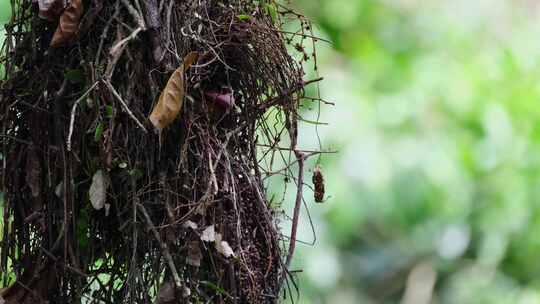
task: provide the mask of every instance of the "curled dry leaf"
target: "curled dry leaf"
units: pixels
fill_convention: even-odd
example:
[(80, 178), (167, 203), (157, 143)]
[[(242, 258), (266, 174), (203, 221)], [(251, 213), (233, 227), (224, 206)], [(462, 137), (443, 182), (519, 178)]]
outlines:
[[(217, 251), (223, 255), (223, 256), (228, 257), (235, 256), (234, 252), (230, 246), (226, 241), (222, 241), (222, 236), (220, 233), (216, 233), (215, 230), (215, 226), (213, 225), (209, 225), (202, 233), (200, 239), (205, 242), (214, 242), (214, 245)], [(200, 264), (200, 259), (199, 262)]]
[(325, 191), (324, 178), (321, 171), (320, 166), (317, 165), (314, 169), (312, 179), (312, 181), (314, 185), (314, 196), (315, 202), (320, 203), (322, 203), (324, 200)]
[(214, 242), (216, 239), (216, 234), (214, 225), (210, 225), (203, 231), (200, 238), (202, 241), (209, 242)]
[(215, 239), (215, 247), (217, 251), (227, 258), (232, 256), (233, 257), (235, 256), (234, 252), (230, 246), (226, 241), (222, 241), (222, 237), (221, 234), (217, 233)]
[(161, 131), (175, 120), (179, 113), (182, 107), (185, 92), (184, 83), (184, 74), (189, 68), (198, 58), (198, 52), (190, 52), (184, 59), (182, 64), (178, 69), (174, 71), (160, 95), (158, 102), (153, 109), (150, 115), (149, 119), (157, 130)]
[(103, 170), (98, 170), (94, 175), (92, 179), (92, 183), (90, 187), (89, 192), (90, 201), (92, 205), (95, 210), (101, 210), (105, 206), (106, 196), (106, 191), (110, 184), (109, 176)]
[(33, 2), (38, 4), (39, 12), (38, 16), (41, 18), (52, 22), (57, 20), (66, 6), (66, 0), (34, 0)]
[(182, 227), (186, 228), (190, 228), (194, 230), (196, 230), (198, 227), (198, 225), (192, 221), (191, 220), (187, 220), (186, 222), (182, 224)]
[(218, 246), (217, 242), (216, 245), (216, 247), (217, 251), (224, 255), (226, 257), (233, 257), (235, 256), (234, 252), (230, 246), (226, 241), (221, 241)]
[(74, 38), (77, 32), (83, 11), (83, 7), (82, 0), (72, 0), (70, 4), (60, 17), (60, 21), (58, 26), (53, 36), (52, 40), (50, 44), (51, 47), (59, 47), (67, 44), (71, 42)]

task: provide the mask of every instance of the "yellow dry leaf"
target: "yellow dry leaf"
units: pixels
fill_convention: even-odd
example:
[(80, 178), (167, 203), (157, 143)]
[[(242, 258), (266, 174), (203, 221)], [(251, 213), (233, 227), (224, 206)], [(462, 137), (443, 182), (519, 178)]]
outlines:
[(54, 34), (50, 44), (51, 47), (58, 47), (67, 44), (73, 40), (78, 29), (81, 17), (83, 13), (83, 7), (82, 0), (72, 0), (69, 6), (65, 10), (60, 17), (59, 24)]
[(191, 65), (196, 62), (198, 56), (198, 52), (190, 52), (184, 59), (182, 64), (178, 69), (174, 71), (160, 95), (158, 102), (153, 109), (149, 118), (156, 129), (161, 132), (166, 127), (174, 121), (180, 112), (183, 102), (185, 92), (184, 91), (184, 75)]

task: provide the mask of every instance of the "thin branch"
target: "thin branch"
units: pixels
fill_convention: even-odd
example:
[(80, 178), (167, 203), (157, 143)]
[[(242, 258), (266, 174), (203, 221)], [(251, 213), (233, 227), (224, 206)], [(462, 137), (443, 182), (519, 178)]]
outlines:
[(116, 90), (108, 80), (102, 80), (109, 89), (114, 96), (122, 105), (128, 114), (142, 130), (146, 133), (148, 133), (148, 132), (142, 123), (138, 120), (125, 102)]
[(298, 223), (299, 219), (300, 209), (302, 202), (304, 171), (305, 154), (295, 149), (295, 155), (297, 159), (298, 165), (298, 172), (297, 191), (294, 208), (290, 239), (289, 248), (286, 259), (285, 266), (288, 270), (295, 250), (296, 239)]
[(75, 116), (77, 108), (80, 102), (86, 98), (90, 93), (97, 85), (100, 82), (95, 82), (83, 95), (76, 100), (72, 107), (71, 114), (70, 123), (67, 141), (66, 143), (67, 147), (67, 151), (71, 152), (71, 140), (73, 132)]
[(148, 213), (142, 204), (137, 204), (138, 208), (143, 214), (151, 231), (158, 242), (161, 248), (163, 254), (171, 271), (176, 287), (179, 288), (182, 286), (182, 283), (171, 254), (168, 248), (167, 244), (162, 241), (157, 230), (154, 225)]

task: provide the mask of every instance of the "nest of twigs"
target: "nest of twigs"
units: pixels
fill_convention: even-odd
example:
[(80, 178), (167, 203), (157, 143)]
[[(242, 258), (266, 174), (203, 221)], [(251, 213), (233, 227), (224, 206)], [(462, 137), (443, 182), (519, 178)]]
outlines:
[[(6, 303), (251, 303), (276, 303), (288, 278), (288, 268), (294, 249), (295, 233), (302, 193), (304, 160), (308, 155), (296, 149), (298, 112), (306, 84), (302, 62), (313, 54), (305, 54), (302, 44), (308, 37), (309, 25), (302, 16), (272, 1), (230, 0), (175, 1), (171, 0), (83, 0), (81, 12), (75, 10), (77, 1), (13, 0), (13, 18), (7, 26), (2, 56), (5, 73), (0, 96), (1, 190), (4, 194), (0, 263), (2, 285), (7, 286), (0, 294)], [(172, 123), (159, 130), (148, 118), (172, 74), (192, 51), (199, 55), (183, 76), (183, 107)], [(298, 183), (291, 241), (286, 243), (277, 225), (282, 210), (270, 207), (264, 180), (274, 174), (280, 174)], [(280, 154), (286, 169), (273, 171), (267, 160)], [(281, 29), (285, 21), (298, 21), (299, 32), (289, 33)], [(57, 7), (47, 7), (53, 1)]]

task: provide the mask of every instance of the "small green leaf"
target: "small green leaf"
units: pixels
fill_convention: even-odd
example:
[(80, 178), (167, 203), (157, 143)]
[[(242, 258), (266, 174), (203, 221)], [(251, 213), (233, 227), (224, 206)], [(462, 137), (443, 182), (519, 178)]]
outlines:
[(265, 5), (267, 14), (272, 18), (272, 22), (275, 24), (276, 23), (278, 19), (278, 15), (276, 7), (273, 5), (268, 3)]
[(78, 217), (77, 222), (76, 232), (77, 240), (81, 249), (84, 250), (88, 248), (89, 240), (88, 232), (89, 228), (89, 217), (88, 212), (84, 207), (80, 212)]
[(251, 19), (251, 16), (243, 14), (239, 15), (236, 17), (241, 21), (247, 21)]
[(128, 171), (129, 175), (136, 181), (141, 178), (143, 177), (143, 171), (139, 169), (133, 169)]
[(104, 126), (103, 123), (100, 122), (97, 126), (95, 130), (94, 136), (94, 140), (95, 142), (99, 142), (99, 140), (100, 140), (104, 130)]
[(206, 286), (218, 293), (226, 296), (232, 298), (226, 291), (226, 290), (219, 286), (209, 281), (200, 281), (201, 284)]
[(105, 107), (106, 111), (106, 114), (107, 118), (113, 118), (114, 116), (114, 109), (113, 107), (108, 105), (108, 106)]
[(73, 83), (84, 83), (85, 79), (85, 76), (83, 71), (79, 69), (68, 69), (65, 73), (64, 77), (68, 80)]

